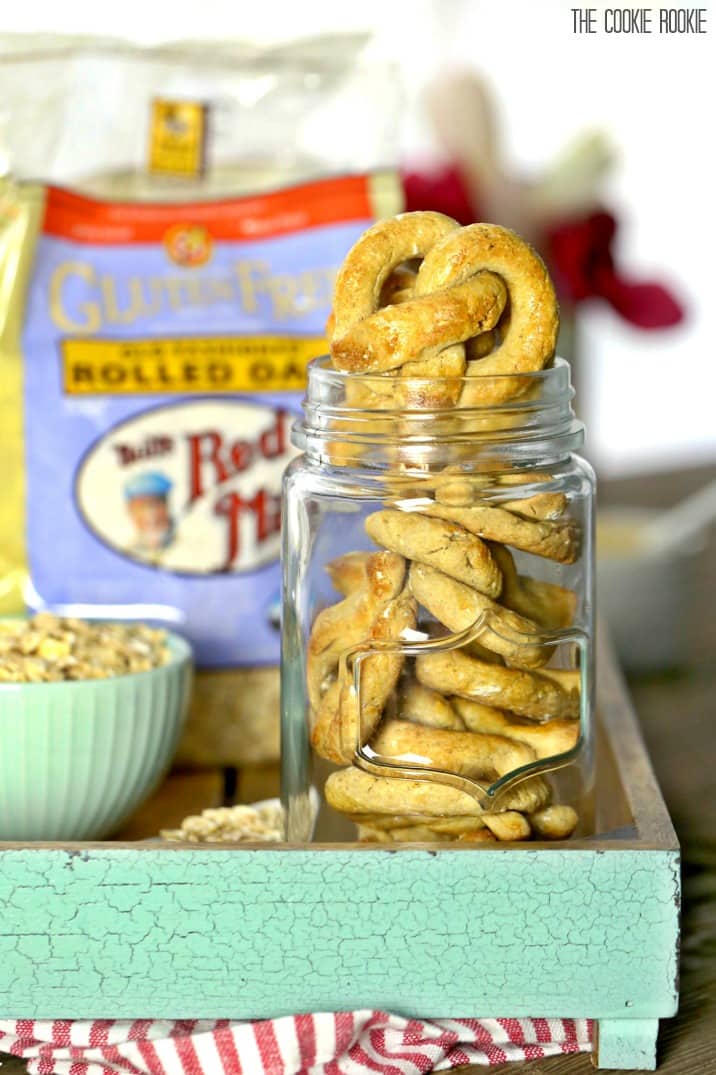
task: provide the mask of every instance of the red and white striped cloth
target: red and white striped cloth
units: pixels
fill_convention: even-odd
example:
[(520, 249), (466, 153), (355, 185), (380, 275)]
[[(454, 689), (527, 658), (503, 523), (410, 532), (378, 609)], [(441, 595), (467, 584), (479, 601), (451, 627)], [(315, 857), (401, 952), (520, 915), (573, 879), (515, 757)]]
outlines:
[(0, 1020), (0, 1051), (27, 1059), (29, 1075), (260, 1075), (422, 1075), (467, 1064), (496, 1065), (509, 1061), (536, 1059), (560, 1054), (592, 1051), (592, 1023), (587, 1020), (555, 1019), (408, 1019), (380, 1011), (364, 1010), (345, 1013), (323, 1013), (249, 1022), (193, 1020), (76, 1021)]

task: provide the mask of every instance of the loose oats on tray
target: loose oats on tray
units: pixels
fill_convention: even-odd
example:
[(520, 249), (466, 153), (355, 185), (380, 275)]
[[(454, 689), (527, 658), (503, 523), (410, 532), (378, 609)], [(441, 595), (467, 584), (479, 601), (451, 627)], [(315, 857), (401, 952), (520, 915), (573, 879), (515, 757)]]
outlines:
[(237, 842), (244, 841), (267, 842), (280, 842), (283, 837), (283, 818), (281, 804), (269, 802), (258, 806), (238, 805), (227, 807), (205, 809), (202, 814), (189, 816), (184, 819), (179, 829), (161, 830), (160, 835), (163, 839), (171, 841), (202, 842)]
[(26, 620), (0, 621), (0, 682), (49, 682), (73, 680), (101, 679), (149, 670), (168, 663), (170, 655), (165, 631), (138, 624), (93, 623), (74, 618), (63, 618), (44, 612)]

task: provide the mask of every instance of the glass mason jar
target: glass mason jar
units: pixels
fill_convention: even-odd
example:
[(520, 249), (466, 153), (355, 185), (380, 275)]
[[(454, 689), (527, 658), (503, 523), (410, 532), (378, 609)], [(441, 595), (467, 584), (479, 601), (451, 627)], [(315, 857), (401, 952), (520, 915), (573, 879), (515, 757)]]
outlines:
[(283, 511), (282, 790), (288, 841), (480, 841), (560, 838), (592, 830), (593, 594), (593, 471), (576, 453), (583, 441), (583, 426), (574, 417), (568, 364), (558, 358), (548, 370), (516, 376), (427, 379), (339, 373), (324, 357), (311, 365), (303, 414), (292, 435), (301, 452), (285, 473)]

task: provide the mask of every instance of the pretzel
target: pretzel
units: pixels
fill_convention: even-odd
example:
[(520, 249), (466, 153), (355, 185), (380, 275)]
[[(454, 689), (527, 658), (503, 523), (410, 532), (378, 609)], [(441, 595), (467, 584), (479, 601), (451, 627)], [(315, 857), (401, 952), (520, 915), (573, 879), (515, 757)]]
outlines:
[(468, 819), (469, 825), (458, 832), (440, 829), (436, 824), (411, 824), (409, 819), (402, 819), (404, 823), (389, 829), (383, 829), (361, 823), (360, 815), (352, 819), (358, 824), (358, 842), (378, 842), (382, 843), (405, 842), (448, 842), (495, 843), (497, 839), (487, 827), (476, 824), (481, 819)]
[[(552, 283), (543, 262), (531, 247), (510, 230), (496, 225), (478, 223), (448, 234), (426, 254), (419, 271), (415, 290), (417, 295), (458, 286), (475, 271), (498, 275), (509, 291), (509, 323), (496, 350), (468, 367), (467, 377), (475, 376), (474, 384), (466, 384), (461, 397), (461, 406), (496, 404), (508, 399), (525, 386), (519, 379), (502, 375), (538, 371), (546, 366), (554, 356), (559, 321), (557, 301)], [(495, 377), (500, 380), (481, 380)]]
[(510, 545), (528, 552), (564, 563), (575, 563), (579, 550), (579, 530), (571, 520), (546, 521), (525, 518), (505, 509), (482, 505), (457, 507), (434, 501), (420, 506), (420, 513), (454, 523), (483, 539)]
[[(531, 834), (531, 827), (527, 818), (521, 813), (514, 811), (504, 811), (474, 819), (455, 819), (455, 821), (468, 821), (467, 825), (457, 825), (451, 818), (443, 828), (436, 822), (409, 823), (409, 819), (401, 819), (404, 823), (388, 829), (383, 829), (361, 823), (358, 816), (353, 819), (359, 822), (359, 839), (363, 842), (440, 842), (451, 841), (478, 843), (493, 843), (497, 841), (527, 840)], [(482, 828), (474, 823), (482, 821)]]
[(425, 564), (412, 562), (409, 573), (409, 583), (416, 600), (441, 623), (452, 632), (462, 632), (473, 626), (481, 615), (489, 613), (489, 619), (478, 640), (482, 646), (503, 656), (509, 663), (526, 668), (539, 668), (552, 656), (552, 648), (528, 640), (540, 634), (536, 623), (513, 612), (468, 586)]
[(373, 813), (347, 814), (356, 823), (368, 826), (375, 831), (389, 832), (399, 830), (404, 830), (409, 827), (419, 825), (434, 832), (457, 836), (473, 831), (484, 828), (484, 814), (474, 817), (417, 816), (404, 814), (396, 815)]
[(538, 759), (549, 758), (569, 751), (576, 745), (579, 737), (579, 724), (577, 720), (561, 719), (554, 719), (538, 723), (465, 698), (455, 697), (451, 700), (451, 708), (456, 711), (466, 728), (471, 731), (503, 736), (530, 745)]
[[(451, 819), (440, 821), (423, 821), (417, 824), (406, 818), (399, 819), (402, 823), (387, 829), (361, 823), (359, 815), (354, 818), (359, 824), (359, 839), (363, 842), (434, 842), (453, 841), (477, 843), (485, 842), (527, 840), (531, 834), (531, 825), (524, 815), (515, 811), (505, 811), (473, 819)], [(482, 822), (481, 828), (476, 822)]]
[[(540, 370), (554, 355), (558, 318), (554, 291), (543, 263), (530, 247), (509, 230), (493, 225), (450, 226), (449, 218), (436, 219), (438, 214), (406, 214), (391, 221), (378, 223), (361, 238), (349, 254), (336, 280), (331, 354), (336, 368), (356, 372), (392, 370), (418, 358), (429, 358), (446, 347), (463, 342), (495, 327), (502, 313), (509, 289), (510, 323), (497, 350), (472, 364), (481, 377)], [(416, 298), (378, 310), (382, 287), (392, 270), (409, 257), (424, 257), (413, 289)], [(523, 386), (507, 377), (502, 383), (491, 381), (476, 394), (482, 404), (507, 399)]]
[(503, 583), (500, 599), (501, 604), (519, 614), (532, 620), (541, 627), (548, 630), (556, 630), (569, 627), (573, 622), (577, 601), (576, 593), (570, 589), (522, 575), (518, 575), (513, 556), (507, 548), (497, 543), (488, 543), (490, 550), (502, 573)]
[[(526, 518), (539, 519), (548, 521), (558, 519), (564, 514), (568, 503), (565, 494), (557, 492), (541, 492), (517, 499), (505, 499), (503, 493), (509, 486), (521, 486), (526, 481), (523, 473), (495, 475), (467, 473), (460, 467), (449, 466), (444, 469), (435, 487), (435, 501), (452, 506), (463, 507), (482, 502), (490, 506), (498, 506)], [(529, 479), (530, 483), (553, 481), (552, 475), (531, 475)]]
[(406, 590), (381, 608), (368, 634), (361, 641), (369, 655), (363, 658), (360, 665), (360, 707), (353, 680), (353, 669), (350, 662), (346, 662), (339, 671), (339, 678), (326, 692), (320, 702), (314, 723), (311, 740), (315, 751), (328, 760), (338, 763), (349, 762), (358, 746), (368, 741), (381, 719), (386, 704), (397, 684), (404, 662), (403, 654), (393, 651), (370, 650), (371, 642), (398, 641), (405, 631), (415, 628), (417, 616), (416, 603)]
[(500, 777), (535, 760), (535, 754), (531, 747), (500, 736), (479, 734), (466, 731), (456, 731), (418, 725), (402, 720), (384, 720), (371, 741), (371, 750), (394, 763), (419, 764), (479, 779)]
[(424, 257), (439, 240), (459, 227), (458, 223), (448, 216), (435, 212), (420, 212), (401, 215), (377, 222), (360, 237), (348, 253), (337, 275), (334, 292), (332, 335), (339, 339), (353, 326), (371, 315), (379, 308), (382, 290), (392, 272), (405, 262)]
[(501, 841), (521, 841), (529, 839), (531, 832), (530, 823), (522, 813), (514, 810), (484, 815), (485, 826)]
[(398, 714), (400, 719), (431, 727), (466, 731), (464, 722), (447, 698), (437, 692), (425, 687), (413, 680), (409, 680), (402, 686), (398, 700)]
[(378, 545), (418, 562), (431, 566), (489, 596), (497, 597), (502, 585), (501, 575), (485, 543), (462, 527), (447, 520), (427, 518), (423, 515), (392, 510), (382, 510), (369, 515), (365, 521), (366, 532)]
[(402, 304), (383, 308), (357, 324), (342, 337), (334, 337), (331, 343), (331, 355), (336, 368), (353, 373), (378, 373), (402, 367), (408, 362), (431, 359), (441, 351), (493, 327), (498, 321), (507, 300), (507, 291), (499, 278), (488, 273), (479, 273), (466, 282), (443, 292), (412, 299)]
[(570, 805), (552, 804), (530, 814), (529, 819), (536, 835), (546, 839), (564, 839), (572, 835), (578, 823), (578, 814)]
[(579, 713), (579, 673), (559, 673), (546, 669), (536, 672), (490, 664), (467, 655), (460, 649), (422, 655), (416, 659), (416, 675), (421, 683), (444, 694), (456, 695), (488, 705), (493, 704), (498, 708), (503, 707), (519, 715), (540, 719), (577, 717)]
[(307, 687), (310, 705), (314, 711), (318, 709), (320, 698), (328, 677), (335, 674), (341, 654), (350, 650), (367, 638), (382, 608), (400, 593), (404, 583), (406, 564), (403, 558), (393, 553), (381, 551), (373, 553), (360, 553), (353, 555), (349, 561), (342, 557), (328, 565), (327, 569), (336, 588), (347, 595), (344, 600), (321, 611), (314, 621), (307, 649)]
[[(340, 812), (350, 815), (383, 813), (389, 815), (410, 815), (416, 818), (442, 816), (449, 818), (482, 818), (485, 824), (488, 814), (472, 795), (448, 785), (429, 780), (420, 780), (401, 777), (375, 776), (351, 766), (330, 773), (325, 785), (325, 796), (329, 805)], [(538, 776), (529, 778), (506, 792), (501, 804), (505, 810), (517, 810), (533, 813), (549, 803), (550, 789), (545, 779)]]

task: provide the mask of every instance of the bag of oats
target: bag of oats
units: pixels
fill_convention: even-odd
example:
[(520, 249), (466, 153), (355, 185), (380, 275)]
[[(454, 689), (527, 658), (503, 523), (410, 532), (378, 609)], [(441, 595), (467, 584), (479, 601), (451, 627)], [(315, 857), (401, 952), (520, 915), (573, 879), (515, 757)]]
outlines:
[(390, 74), (360, 61), (361, 39), (340, 38), (266, 50), (235, 46), (138, 50), (116, 42), (0, 40), (0, 100), (11, 103), (0, 123), (0, 379), (0, 457), (4, 476), (0, 517), (0, 612), (50, 610), (61, 615), (151, 621), (178, 629), (192, 642), (200, 672), (180, 761), (202, 764), (259, 762), (278, 755), (279, 481), (292, 452), (288, 430), (302, 398), (307, 362), (325, 349), (323, 334), (335, 272), (353, 242), (375, 218), (400, 211), (401, 191), (389, 158), (393, 141)]

